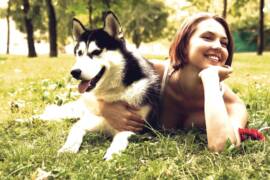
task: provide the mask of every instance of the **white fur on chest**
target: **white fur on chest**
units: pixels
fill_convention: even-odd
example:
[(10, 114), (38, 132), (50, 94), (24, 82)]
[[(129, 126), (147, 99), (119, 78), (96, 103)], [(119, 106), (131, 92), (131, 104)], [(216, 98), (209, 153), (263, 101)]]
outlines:
[[(107, 121), (103, 116), (101, 116), (98, 104), (99, 104), (98, 99), (91, 93), (86, 93), (80, 98), (81, 104), (81, 105), (85, 107), (82, 108), (88, 111), (83, 114), (85, 115), (94, 118), (94, 120), (91, 120), (89, 117), (89, 121), (92, 121), (99, 122), (99, 128), (96, 130), (111, 135), (115, 135), (118, 131), (113, 128)], [(138, 112), (138, 113), (142, 118), (146, 119), (147, 116), (151, 109), (149, 105), (146, 105), (142, 107), (141, 106)], [(82, 116), (81, 118), (83, 118)], [(90, 114), (92, 115), (89, 115)]]

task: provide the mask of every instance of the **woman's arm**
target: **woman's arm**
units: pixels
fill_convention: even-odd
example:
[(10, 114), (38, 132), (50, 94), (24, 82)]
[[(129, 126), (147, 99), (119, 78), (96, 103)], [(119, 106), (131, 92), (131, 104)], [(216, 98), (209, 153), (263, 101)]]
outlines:
[(239, 128), (245, 128), (247, 124), (248, 116), (247, 110), (245, 105), (243, 101), (232, 91), (229, 87), (225, 86), (226, 90), (225, 89), (224, 99), (226, 106), (227, 111), (229, 116), (229, 120), (232, 125), (233, 125), (234, 131), (236, 135), (237, 141), (236, 145), (240, 145), (241, 142), (239, 132)]
[(133, 107), (129, 105), (125, 102), (120, 101), (116, 102), (106, 102), (102, 100), (99, 100), (99, 106), (100, 114), (105, 118), (112, 127), (119, 131), (130, 131), (137, 132), (142, 130), (144, 126), (145, 122), (142, 118), (137, 112), (139, 109), (135, 107)]
[[(226, 141), (229, 139), (233, 144), (238, 145), (240, 144), (240, 140), (238, 130), (238, 128), (246, 125), (247, 115), (245, 107), (241, 101), (239, 101), (236, 95), (228, 94), (228, 92), (225, 92), (225, 96), (227, 96), (226, 101), (224, 101), (223, 95), (220, 89), (220, 79), (225, 79), (231, 71), (230, 69), (215, 66), (203, 70), (199, 75), (202, 80), (204, 89), (205, 111), (205, 116), (208, 145), (209, 149), (213, 150), (218, 152), (223, 150), (226, 144)], [(228, 91), (228, 88), (225, 89)]]

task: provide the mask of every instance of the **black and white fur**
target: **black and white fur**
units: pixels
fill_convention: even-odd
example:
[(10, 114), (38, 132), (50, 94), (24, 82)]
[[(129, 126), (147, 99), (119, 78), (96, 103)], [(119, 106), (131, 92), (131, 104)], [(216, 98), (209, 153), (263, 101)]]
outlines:
[(153, 66), (146, 60), (132, 51), (129, 51), (126, 46), (118, 19), (112, 12), (108, 12), (105, 16), (104, 21), (104, 27), (100, 29), (87, 30), (78, 19), (73, 19), (73, 35), (77, 43), (74, 51), (76, 58), (76, 62), (71, 71), (72, 76), (80, 81), (79, 90), (82, 94), (81, 98), (77, 101), (60, 106), (53, 105), (46, 108), (45, 112), (40, 117), (41, 119), (48, 120), (80, 117), (79, 121), (74, 124), (65, 143), (58, 152), (70, 152), (74, 153), (78, 152), (84, 136), (88, 132), (100, 131), (113, 136), (113, 140), (104, 157), (106, 160), (111, 159), (113, 154), (117, 154), (128, 146), (128, 138), (135, 133), (128, 131), (124, 131), (120, 132), (113, 128), (99, 113), (98, 104), (97, 100), (101, 99), (107, 102), (124, 101), (131, 105), (141, 108), (140, 115), (146, 119), (152, 109), (157, 106), (159, 93), (159, 79), (153, 69)]

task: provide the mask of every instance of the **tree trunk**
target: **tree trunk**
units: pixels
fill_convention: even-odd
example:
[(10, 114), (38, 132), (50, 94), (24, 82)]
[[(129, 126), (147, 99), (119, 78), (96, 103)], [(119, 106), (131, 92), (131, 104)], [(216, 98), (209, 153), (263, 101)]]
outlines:
[(259, 14), (260, 12), (259, 21), (259, 29), (257, 43), (257, 53), (258, 55), (262, 55), (263, 54), (264, 44), (264, 14), (263, 10), (264, 6), (264, 0), (260, 0), (260, 10)]
[(50, 57), (57, 57), (58, 52), (57, 49), (57, 23), (56, 19), (55, 10), (52, 4), (51, 0), (46, 0), (47, 11), (49, 20), (48, 25), (49, 31), (49, 35), (50, 51)]
[(88, 5), (89, 19), (89, 28), (92, 29), (93, 29), (93, 25), (92, 14), (93, 10), (92, 5), (92, 0), (88, 0)]
[(132, 36), (132, 41), (135, 45), (137, 49), (138, 49), (141, 43), (140, 34), (140, 33), (135, 31)]
[(36, 57), (37, 55), (35, 49), (34, 42), (33, 29), (32, 20), (28, 15), (30, 7), (29, 1), (27, 0), (23, 0), (23, 6), (24, 18), (25, 26), (27, 34), (28, 50), (28, 57)]
[(227, 13), (227, 0), (223, 0), (223, 11), (222, 16), (225, 20), (226, 19)]
[(9, 54), (10, 38), (10, 2), (11, 4), (10, 0), (8, 2), (7, 12), (6, 16), (7, 24), (7, 45), (6, 54)]
[(106, 6), (106, 10), (110, 10), (111, 6), (110, 8), (110, 0), (103, 0), (103, 2)]

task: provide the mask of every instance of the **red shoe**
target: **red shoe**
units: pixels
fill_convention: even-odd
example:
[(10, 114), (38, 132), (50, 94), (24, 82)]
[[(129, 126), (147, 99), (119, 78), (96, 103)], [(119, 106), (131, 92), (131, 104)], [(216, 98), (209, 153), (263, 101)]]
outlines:
[(265, 136), (259, 131), (257, 129), (253, 129), (243, 128), (245, 129), (240, 128), (238, 129), (239, 131), (241, 141), (244, 141), (248, 139), (255, 140), (263, 141), (265, 140)]

